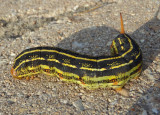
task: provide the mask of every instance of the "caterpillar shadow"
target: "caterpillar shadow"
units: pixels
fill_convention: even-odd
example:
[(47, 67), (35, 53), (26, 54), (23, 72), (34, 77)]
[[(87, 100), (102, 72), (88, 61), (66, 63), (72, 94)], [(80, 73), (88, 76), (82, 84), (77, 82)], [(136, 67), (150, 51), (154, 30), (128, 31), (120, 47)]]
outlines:
[[(110, 27), (102, 26), (97, 26), (93, 27), (87, 28), (75, 33), (69, 37), (61, 41), (57, 46), (62, 48), (67, 49), (80, 53), (94, 56), (101, 55), (110, 55), (110, 46), (112, 41), (119, 33), (118, 31)], [(160, 40), (160, 19), (157, 18), (160, 8), (159, 8), (154, 17), (139, 28), (131, 34), (129, 34), (139, 45), (141, 48), (143, 55), (143, 68), (142, 75), (144, 71), (149, 68), (149, 67), (158, 55), (159, 53), (160, 55), (160, 44), (159, 46)], [(146, 103), (141, 103), (142, 99), (143, 101), (144, 96), (150, 95), (152, 92), (159, 91), (160, 93), (160, 90), (156, 88), (158, 87), (152, 86), (148, 89), (145, 89), (145, 92), (142, 93), (142, 95), (133, 106), (129, 109), (127, 114), (136, 114), (136, 112), (141, 111), (139, 108), (147, 110), (147, 113), (151, 113), (150, 107), (149, 106), (151, 105), (146, 105)], [(156, 100), (158, 95), (158, 93), (155, 97)], [(134, 106), (138, 106), (137, 108)], [(134, 107), (134, 112), (133, 110)]]
[[(150, 114), (158, 114), (160, 111), (156, 108), (160, 108), (160, 104), (159, 106), (160, 100), (160, 89), (158, 84), (160, 84), (160, 79), (158, 76), (160, 76), (160, 72), (159, 74), (158, 71), (155, 70), (158, 68), (154, 68), (153, 70), (152, 66), (150, 67), (151, 64), (155, 64), (155, 62), (153, 62), (160, 53), (160, 16), (158, 19), (158, 14), (160, 14), (160, 5), (157, 12), (156, 12), (154, 17), (143, 25), (132, 34), (133, 37), (136, 38), (136, 42), (139, 39), (140, 46), (142, 50), (143, 54), (143, 71), (148, 70), (152, 70), (151, 74), (153, 78), (152, 78), (149, 78), (145, 73), (144, 71), (143, 75), (144, 74), (142, 79), (149, 80), (147, 81), (152, 80), (150, 81), (154, 82), (154, 85), (149, 87), (147, 90), (146, 88), (144, 93), (143, 91), (141, 98), (140, 96), (137, 101), (128, 111), (127, 115), (134, 115), (139, 113), (140, 112)], [(154, 72), (156, 73), (158, 78), (158, 80), (156, 80), (157, 78), (154, 78), (155, 77), (153, 73)], [(148, 78), (145, 78), (146, 77)]]

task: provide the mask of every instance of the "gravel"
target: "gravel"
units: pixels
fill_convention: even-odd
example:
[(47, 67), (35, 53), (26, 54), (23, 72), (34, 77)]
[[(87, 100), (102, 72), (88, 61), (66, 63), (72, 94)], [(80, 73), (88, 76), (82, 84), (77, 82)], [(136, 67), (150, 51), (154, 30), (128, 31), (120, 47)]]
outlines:
[[(122, 114), (132, 115), (136, 114), (141, 115), (156, 115), (160, 114), (160, 43), (160, 11), (158, 11), (160, 4), (160, 0), (148, 0), (138, 1), (132, 0), (128, 1), (124, 0), (83, 0), (85, 1), (77, 0), (72, 0), (68, 1), (64, 0), (59, 1), (55, 0), (9, 0), (1, 2), (0, 7), (0, 69), (1, 67), (0, 76), (0, 115), (11, 114), (16, 115), (23, 114), (85, 114), (89, 115), (94, 114), (107, 114), (111, 115)], [(57, 78), (44, 75), (40, 75), (32, 81), (13, 79), (10, 73), (10, 69), (16, 56), (25, 49), (38, 46), (54, 46), (85, 54), (94, 56), (103, 55), (110, 55), (110, 45), (114, 37), (118, 35), (120, 28), (120, 24), (119, 13), (122, 12), (126, 32), (137, 41), (141, 48), (143, 53), (143, 71), (138, 80), (132, 80), (126, 84), (123, 91), (126, 93), (126, 97), (108, 88), (93, 90), (88, 90), (76, 84), (63, 82)]]

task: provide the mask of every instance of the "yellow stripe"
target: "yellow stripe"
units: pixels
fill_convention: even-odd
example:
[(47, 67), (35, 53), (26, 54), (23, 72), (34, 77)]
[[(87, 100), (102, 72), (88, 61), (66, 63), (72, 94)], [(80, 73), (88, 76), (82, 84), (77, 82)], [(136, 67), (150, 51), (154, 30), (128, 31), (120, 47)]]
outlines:
[(116, 66), (110, 67), (111, 69), (120, 68), (120, 67), (128, 65), (132, 63), (134, 61), (132, 60), (131, 60), (127, 63), (126, 63)]
[(139, 49), (139, 52), (137, 56), (136, 55), (136, 60), (140, 55), (141, 53)]
[(38, 52), (36, 51), (45, 52), (53, 52), (63, 55), (73, 58), (78, 59), (84, 60), (88, 61), (99, 62), (103, 61), (108, 60), (118, 59), (123, 57), (131, 51), (132, 51), (133, 47), (133, 46), (130, 39), (125, 35), (126, 39), (127, 37), (130, 44), (130, 49), (120, 56), (108, 58), (100, 59), (99, 60), (95, 59), (90, 59), (81, 57), (77, 57), (73, 55), (61, 52), (60, 52), (56, 50), (43, 50), (45, 49), (40, 50), (36, 50), (25, 52), (21, 55), (15, 59), (15, 61), (24, 55), (29, 53)]
[(62, 63), (62, 65), (67, 66), (73, 68), (78, 68), (74, 65), (64, 63)]
[(131, 74), (129, 73), (131, 73), (136, 70), (141, 66), (142, 62), (140, 63), (139, 64), (128, 71), (124, 73), (119, 73), (116, 77), (116, 75), (107, 76), (97, 77), (96, 76), (94, 77), (85, 76), (81, 78), (85, 81), (89, 80), (97, 82), (97, 81), (101, 81), (109, 79), (109, 80), (114, 78), (127, 76)]
[[(119, 37), (118, 40), (120, 44), (121, 45), (122, 43), (122, 42)], [(124, 47), (122, 45), (121, 48), (121, 50), (124, 50)]]
[[(79, 68), (82, 69), (92, 71), (103, 71), (108, 70), (106, 68), (102, 68), (96, 69), (98, 68), (92, 68), (83, 67)], [(15, 68), (15, 70), (21, 65), (26, 62), (38, 60), (46, 60), (43, 58), (35, 58), (35, 59), (23, 61)], [(113, 66), (109, 69), (113, 69), (125, 66), (126, 65), (128, 65), (134, 61), (132, 60), (130, 60), (129, 63), (122, 64), (117, 66)], [(74, 68), (78, 68), (74, 65), (62, 63), (62, 65)], [(53, 59), (46, 59), (49, 61), (54, 61), (58, 63), (60, 63), (59, 60)], [(136, 59), (139, 57), (140, 53), (140, 51), (136, 57)], [(127, 51), (128, 52), (130, 52), (133, 47), (132, 45), (132, 48)], [(124, 54), (121, 56), (126, 56)], [(131, 42), (130, 40), (129, 42)]]
[(28, 59), (21, 62), (15, 69), (16, 71), (18, 67), (24, 63), (37, 60), (46, 60), (43, 58), (37, 57), (39, 58), (36, 58), (29, 60)]
[(39, 65), (41, 68), (49, 70), (51, 68), (49, 66), (45, 65), (41, 65), (43, 64)]
[(129, 50), (125, 52), (125, 53), (121, 55), (123, 57), (127, 54), (132, 51), (133, 47), (132, 43), (130, 39), (131, 38), (128, 38), (124, 33), (124, 36), (128, 39), (130, 46)]
[(139, 75), (141, 73), (137, 72), (136, 73), (132, 75), (126, 80), (125, 80), (118, 82), (119, 83), (117, 84), (121, 86), (114, 85), (114, 83), (101, 83), (99, 84), (98, 82), (93, 84), (84, 84), (86, 85), (81, 84), (79, 85), (83, 85), (81, 86), (88, 88), (86, 89), (91, 89), (104, 88), (108, 87), (116, 89), (117, 88), (123, 87), (125, 84), (126, 82), (127, 84), (127, 81), (134, 77)]
[[(62, 63), (62, 65), (74, 68), (78, 68), (74, 65), (64, 63)], [(47, 59), (47, 61), (53, 61), (59, 63), (60, 63), (59, 60), (53, 59)]]
[[(82, 69), (92, 71), (101, 71), (110, 70), (105, 68), (100, 68), (96, 69), (98, 68), (92, 68), (82, 67), (79, 69)], [(117, 66), (113, 66), (109, 69), (112, 69), (119, 68), (130, 64), (134, 61), (132, 60), (131, 60), (127, 63), (121, 64)], [(21, 65), (26, 62), (38, 60), (46, 60), (43, 58), (35, 58), (35, 59), (23, 61), (15, 68), (15, 70)], [(62, 65), (74, 68), (78, 68), (74, 65), (62, 63)], [(58, 60), (54, 59), (46, 59), (49, 61), (54, 61), (55, 62), (60, 63)]]
[(134, 61), (132, 60), (131, 59), (128, 63), (120, 64), (122, 65), (114, 66), (110, 67), (110, 69), (102, 68), (96, 69), (98, 68), (92, 68), (83, 67), (79, 68), (82, 69), (92, 71), (103, 71), (112, 69), (119, 68), (130, 64)]
[(82, 69), (92, 71), (104, 71), (108, 69), (105, 68), (98, 69), (96, 68), (92, 68), (82, 67), (79, 69)]
[[(63, 72), (63, 71), (55, 67), (51, 67), (44, 65), (40, 64), (42, 65), (39, 65), (37, 68), (36, 66), (34, 70), (39, 67), (44, 68), (42, 69), (47, 69), (54, 70), (59, 73), (65, 75), (69, 77), (73, 77), (79, 79), (79, 76), (76, 74), (67, 72)], [(21, 78), (19, 77), (29, 76), (33, 74), (36, 74), (41, 72), (37, 72), (35, 73), (30, 73), (17, 76), (17, 77)], [(49, 74), (52, 75), (54, 74)], [(18, 71), (17, 70), (17, 72), (18, 72)]]
[(115, 53), (118, 54), (118, 49), (117, 49), (115, 41), (111, 42), (113, 43), (113, 46), (115, 50)]
[(125, 47), (121, 46), (121, 49), (124, 50), (124, 48)]
[(118, 40), (121, 46), (122, 43), (119, 37)]
[(53, 61), (59, 63), (60, 63), (59, 60), (53, 59), (47, 59), (47, 61)]
[(26, 52), (25, 52), (16, 58), (15, 61), (24, 55), (30, 53), (38, 52), (39, 51), (40, 53), (41, 50), (36, 49), (38, 50), (33, 50)]

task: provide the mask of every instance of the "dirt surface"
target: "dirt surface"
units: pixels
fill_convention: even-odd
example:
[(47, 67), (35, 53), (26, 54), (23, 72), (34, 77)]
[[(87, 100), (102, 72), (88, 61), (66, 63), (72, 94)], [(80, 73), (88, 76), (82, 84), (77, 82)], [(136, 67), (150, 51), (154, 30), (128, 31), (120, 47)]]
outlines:
[[(1, 0), (0, 9), (0, 69), (1, 67), (0, 76), (0, 115), (6, 115), (11, 114), (15, 115), (38, 114), (46, 115), (47, 114), (54, 114), (58, 115), (65, 114), (85, 114), (89, 115), (94, 114), (104, 114), (115, 115), (119, 114), (156, 115), (160, 114), (160, 36), (160, 11), (158, 11), (160, 4), (159, 0), (92, 0), (14, 0)], [(143, 53), (143, 72), (139, 79), (135, 80), (132, 80), (126, 84), (124, 88), (128, 91), (129, 95), (127, 98), (112, 90), (107, 88), (90, 91), (76, 84), (63, 82), (57, 78), (44, 75), (39, 75), (39, 78), (30, 81), (13, 79), (10, 73), (10, 69), (16, 56), (25, 49), (38, 46), (54, 46), (89, 55), (96, 56), (105, 54), (110, 56), (110, 46), (113, 39), (115, 37), (119, 34), (120, 24), (119, 13), (122, 13), (126, 32), (133, 38), (134, 38), (141, 48)]]

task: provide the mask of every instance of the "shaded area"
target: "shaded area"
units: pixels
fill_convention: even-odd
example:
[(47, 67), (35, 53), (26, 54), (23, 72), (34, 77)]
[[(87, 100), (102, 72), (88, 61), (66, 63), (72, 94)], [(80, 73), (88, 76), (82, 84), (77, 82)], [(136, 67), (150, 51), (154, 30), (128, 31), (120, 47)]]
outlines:
[[(142, 114), (146, 114), (153, 115), (151, 114), (157, 115), (160, 113), (160, 75), (159, 70), (157, 70), (156, 66), (152, 66), (156, 68), (150, 68), (148, 67), (152, 64), (155, 65), (159, 64), (153, 62), (155, 59), (160, 53), (160, 19), (157, 17), (160, 12), (160, 8), (159, 6), (158, 10), (153, 18), (143, 25), (133, 33), (133, 36), (136, 36), (137, 38), (144, 39), (144, 42), (139, 46), (142, 48), (143, 54), (143, 58), (144, 64), (143, 68), (144, 74), (142, 79), (145, 79), (150, 80), (154, 82), (154, 86), (149, 86), (151, 87), (144, 92), (143, 91), (142, 97), (140, 97), (137, 101), (129, 110), (127, 114), (128, 115), (134, 114), (134, 115), (139, 113), (141, 110)], [(150, 76), (149, 74), (154, 74), (152, 73), (157, 73), (159, 76), (153, 76), (155, 75)], [(148, 74), (148, 70), (152, 72), (150, 72)], [(145, 71), (146, 69), (147, 71), (147, 72)], [(147, 78), (144, 78), (145, 77)], [(155, 77), (157, 78), (154, 78)]]
[[(114, 29), (109, 27), (103, 26), (94, 27), (88, 28), (87, 28), (80, 31), (72, 35), (68, 38), (65, 39), (58, 44), (58, 47), (66, 48), (67, 49), (72, 46), (74, 52), (78, 50), (76, 49), (80, 49), (80, 52), (83, 52), (83, 54), (93, 55), (94, 57), (94, 52), (100, 52), (98, 55), (102, 55), (105, 54), (109, 55), (109, 50), (110, 50), (108, 42), (111, 42), (116, 35), (120, 34)], [(146, 76), (145, 72), (153, 62), (160, 52), (160, 19), (156, 18), (159, 12), (159, 10), (158, 10), (153, 18), (143, 25), (132, 34), (130, 34), (133, 39), (138, 43), (141, 48), (143, 55), (143, 70), (142, 72), (143, 74), (140, 79), (149, 80), (148, 76)], [(155, 109), (158, 108), (157, 106), (159, 102), (159, 96), (160, 88), (156, 86), (150, 86), (150, 88), (144, 90), (146, 91), (142, 93), (142, 95), (133, 106), (129, 109), (127, 114), (137, 114), (141, 112), (143, 113), (145, 112), (149, 114), (158, 114), (160, 110)], [(95, 47), (91, 49), (88, 50), (91, 52), (85, 52), (84, 50), (91, 45), (95, 45), (89, 43), (90, 40), (94, 40), (96, 41), (92, 43), (100, 42), (104, 42), (105, 43), (104, 44), (108, 44), (108, 46), (104, 45), (100, 46), (99, 45), (100, 49)], [(153, 78), (156, 85), (160, 82), (160, 81), (157, 81), (157, 78)], [(88, 43), (84, 43), (82, 40), (87, 41), (83, 39), (88, 39)], [(100, 50), (105, 48), (107, 52), (102, 52)], [(152, 105), (152, 102), (156, 103), (157, 105)], [(75, 47), (74, 44), (75, 40), (77, 45)], [(157, 73), (160, 75), (160, 73), (157, 72), (159, 71), (154, 71)], [(152, 93), (156, 94), (158, 95), (151, 95)], [(104, 38), (102, 39), (97, 40), (99, 39), (98, 38)], [(87, 44), (83, 46), (82, 44)], [(71, 42), (72, 40), (72, 44), (70, 44)], [(102, 44), (103, 44), (103, 43), (99, 43)]]

